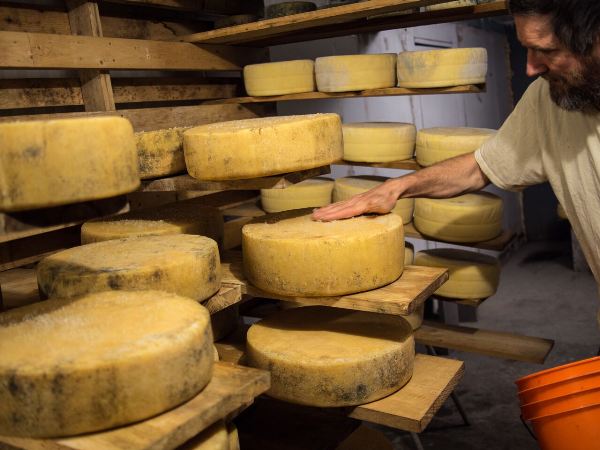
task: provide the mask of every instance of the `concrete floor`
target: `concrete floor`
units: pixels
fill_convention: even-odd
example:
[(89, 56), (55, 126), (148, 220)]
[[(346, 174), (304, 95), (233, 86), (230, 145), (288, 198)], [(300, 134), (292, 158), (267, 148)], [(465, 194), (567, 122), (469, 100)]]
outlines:
[[(487, 329), (505, 331), (553, 339), (557, 342), (544, 366), (452, 351), (450, 357), (465, 361), (467, 372), (456, 390), (471, 421), (471, 426), (461, 426), (461, 419), (451, 401), (446, 402), (425, 432), (420, 435), (425, 449), (444, 449), (526, 450), (539, 448), (521, 424), (519, 417), (520, 410), (514, 381), (522, 376), (548, 368), (596, 355), (600, 346), (600, 335), (596, 319), (597, 310), (600, 305), (596, 283), (590, 273), (573, 272), (570, 268), (569, 243), (565, 242), (529, 243), (511, 256), (503, 269), (498, 293), (478, 308), (478, 322), (465, 325)], [(409, 434), (386, 429), (386, 433), (393, 441), (396, 449), (415, 449)]]

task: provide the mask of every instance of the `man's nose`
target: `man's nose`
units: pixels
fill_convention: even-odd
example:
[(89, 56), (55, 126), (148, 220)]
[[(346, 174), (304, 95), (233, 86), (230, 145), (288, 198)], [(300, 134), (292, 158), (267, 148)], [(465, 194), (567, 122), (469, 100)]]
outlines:
[(539, 75), (544, 73), (548, 71), (548, 68), (542, 59), (537, 51), (528, 48), (527, 59), (527, 64), (526, 71), (527, 75), (531, 77)]

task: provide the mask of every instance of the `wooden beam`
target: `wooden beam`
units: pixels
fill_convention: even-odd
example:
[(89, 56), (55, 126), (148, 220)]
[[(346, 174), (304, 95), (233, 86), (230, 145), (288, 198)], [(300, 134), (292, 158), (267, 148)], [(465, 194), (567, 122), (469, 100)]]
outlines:
[(146, 6), (183, 11), (198, 12), (202, 12), (212, 14), (223, 14), (230, 15), (234, 14), (255, 13), (257, 12), (262, 3), (257, 0), (105, 0), (114, 3), (119, 3), (140, 6)]
[(407, 170), (418, 170), (421, 168), (414, 158), (405, 160), (380, 163), (357, 162), (342, 160), (333, 164), (337, 165), (354, 166), (362, 167), (383, 168), (387, 168)]

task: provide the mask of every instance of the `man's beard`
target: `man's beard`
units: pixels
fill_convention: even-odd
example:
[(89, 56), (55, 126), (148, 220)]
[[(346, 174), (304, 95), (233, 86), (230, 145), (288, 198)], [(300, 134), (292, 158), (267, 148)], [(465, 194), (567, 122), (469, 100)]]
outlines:
[(552, 99), (559, 107), (569, 111), (577, 111), (590, 114), (594, 114), (600, 112), (600, 60), (593, 57), (586, 57), (582, 59), (582, 67), (581, 71), (565, 77), (561, 75), (545, 74), (541, 76), (548, 81), (550, 89), (550, 94)]

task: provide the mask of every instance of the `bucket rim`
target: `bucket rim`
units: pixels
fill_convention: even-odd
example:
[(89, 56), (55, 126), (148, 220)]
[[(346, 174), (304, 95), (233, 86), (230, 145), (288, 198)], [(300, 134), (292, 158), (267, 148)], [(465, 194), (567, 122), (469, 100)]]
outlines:
[[(547, 399), (521, 406), (521, 410), (523, 418), (529, 421), (544, 417), (547, 417), (563, 413), (570, 412), (589, 407), (596, 406), (600, 406), (600, 387), (577, 392), (551, 399)], [(539, 411), (540, 408), (544, 409), (548, 405), (554, 404), (562, 402), (567, 402), (578, 396), (581, 396), (585, 394), (595, 396), (594, 398), (586, 401), (585, 404), (573, 407), (569, 405), (566, 410), (564, 407), (557, 406), (558, 411), (548, 413), (544, 413)]]
[(596, 356), (589, 358), (585, 359), (576, 361), (547, 369), (527, 375), (516, 380), (515, 383), (518, 387), (522, 382), (531, 380), (535, 378), (542, 377), (548, 374), (556, 372), (580, 365), (585, 365), (596, 361), (600, 361), (600, 356)]
[(528, 394), (536, 390), (540, 390), (551, 386), (571, 383), (578, 379), (597, 376), (600, 376), (600, 369), (593, 372), (588, 373), (580, 374), (576, 376), (556, 381), (542, 385), (533, 387), (518, 392), (519, 396)]
[(534, 417), (526, 419), (524, 416), (524, 420), (531, 421), (546, 419), (551, 417), (563, 415), (588, 409), (600, 407), (600, 403), (595, 403), (593, 404), (587, 405), (580, 407), (575, 408), (564, 411), (557, 412)]

